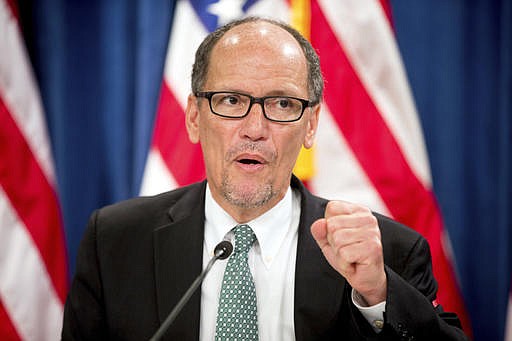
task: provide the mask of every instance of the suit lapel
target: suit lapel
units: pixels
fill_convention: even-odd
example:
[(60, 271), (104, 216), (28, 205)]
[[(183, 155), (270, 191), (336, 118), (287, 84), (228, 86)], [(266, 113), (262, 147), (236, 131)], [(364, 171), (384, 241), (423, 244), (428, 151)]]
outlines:
[[(203, 243), (204, 233), (204, 196), (205, 183), (192, 186), (176, 201), (169, 211), (171, 223), (154, 230), (154, 256), (156, 291), (159, 318), (161, 323), (163, 322), (182, 296), (202, 270)], [(169, 339), (197, 340), (199, 336), (200, 310), (200, 289), (198, 289), (170, 327), (165, 336)]]
[(295, 282), (295, 297), (294, 306), (295, 334), (297, 340), (307, 340), (320, 339), (328, 334), (335, 326), (336, 319), (339, 315), (342, 303), (346, 280), (329, 265), (311, 234), (310, 227), (315, 220), (324, 216), (326, 200), (317, 198), (310, 194), (296, 178), (292, 178), (292, 186), (300, 190), (302, 199), (297, 251)]

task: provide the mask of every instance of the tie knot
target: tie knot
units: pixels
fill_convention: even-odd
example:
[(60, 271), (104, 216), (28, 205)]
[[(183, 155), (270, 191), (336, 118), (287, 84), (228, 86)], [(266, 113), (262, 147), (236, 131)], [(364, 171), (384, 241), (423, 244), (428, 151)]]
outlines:
[(253, 231), (249, 225), (244, 224), (238, 225), (234, 228), (235, 240), (235, 253), (243, 253), (247, 254), (250, 248), (256, 239), (256, 237)]

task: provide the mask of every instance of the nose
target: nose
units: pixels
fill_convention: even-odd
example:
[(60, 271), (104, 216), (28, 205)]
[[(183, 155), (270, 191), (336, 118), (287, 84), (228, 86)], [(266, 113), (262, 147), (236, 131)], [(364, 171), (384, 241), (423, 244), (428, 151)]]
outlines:
[(240, 134), (242, 138), (247, 138), (254, 141), (265, 139), (268, 137), (268, 130), (270, 121), (266, 119), (263, 113), (263, 103), (259, 103), (255, 102), (250, 109), (249, 113), (241, 121)]

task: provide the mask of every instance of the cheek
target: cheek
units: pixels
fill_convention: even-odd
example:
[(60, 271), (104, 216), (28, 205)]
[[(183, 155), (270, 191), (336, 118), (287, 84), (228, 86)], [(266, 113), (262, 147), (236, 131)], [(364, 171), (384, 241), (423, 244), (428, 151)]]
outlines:
[(304, 141), (304, 135), (303, 130), (298, 129), (288, 134), (284, 134), (280, 142), (281, 144), (281, 159), (286, 162), (282, 162), (287, 168), (292, 167), (292, 169), (295, 164), (296, 159), (302, 146), (302, 142)]
[(201, 139), (201, 145), (203, 152), (204, 157), (210, 157), (213, 161), (218, 160), (223, 152), (222, 133), (220, 133), (210, 129), (211, 130), (206, 130), (202, 132)]
[(230, 129), (229, 125), (221, 124), (214, 120), (210, 120), (208, 125), (201, 127), (200, 132), (200, 140), (201, 146), (207, 167), (222, 164), (225, 158), (225, 155), (229, 147), (231, 139), (233, 135), (232, 129)]

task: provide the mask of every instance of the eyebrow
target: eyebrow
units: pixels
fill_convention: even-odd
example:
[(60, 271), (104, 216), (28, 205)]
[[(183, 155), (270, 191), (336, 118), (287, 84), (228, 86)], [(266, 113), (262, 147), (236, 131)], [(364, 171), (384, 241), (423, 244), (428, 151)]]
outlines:
[[(302, 98), (303, 96), (284, 91), (285, 90), (273, 90), (267, 93), (262, 96), (256, 96), (252, 94), (242, 90), (226, 88), (227, 89), (211, 90), (208, 91), (218, 91), (222, 92), (223, 91), (241, 93), (239, 94), (248, 95), (254, 97), (258, 97), (277, 96), (286, 96), (293, 97)], [(305, 97), (308, 98), (307, 94)]]

